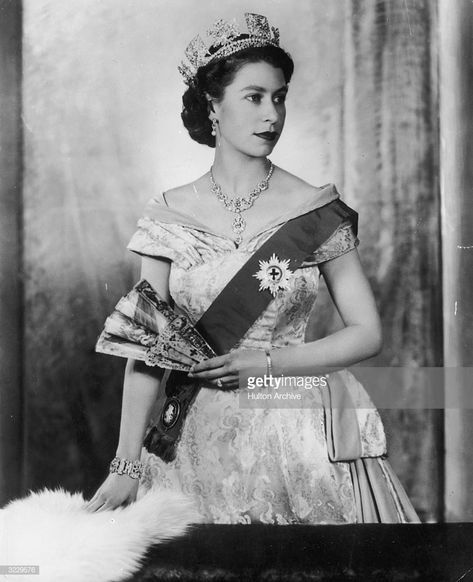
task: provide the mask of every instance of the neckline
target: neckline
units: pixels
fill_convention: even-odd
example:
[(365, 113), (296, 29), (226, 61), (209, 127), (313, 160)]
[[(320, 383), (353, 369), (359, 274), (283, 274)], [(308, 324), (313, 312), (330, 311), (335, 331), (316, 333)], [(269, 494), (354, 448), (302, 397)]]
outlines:
[[(282, 225), (292, 219), (305, 214), (316, 208), (324, 206), (335, 199), (339, 197), (338, 193), (334, 185), (330, 183), (318, 188), (314, 188), (314, 196), (302, 204), (272, 219), (257, 230), (251, 231), (243, 240), (239, 245), (235, 241), (230, 235), (215, 230), (203, 223), (192, 215), (183, 211), (168, 206), (162, 193), (160, 198), (153, 198), (147, 208), (152, 217), (166, 223), (180, 224), (184, 226), (188, 226), (226, 240), (232, 243), (234, 248), (240, 249), (247, 245), (255, 238), (260, 235), (277, 226)], [(180, 219), (177, 222), (176, 217)]]

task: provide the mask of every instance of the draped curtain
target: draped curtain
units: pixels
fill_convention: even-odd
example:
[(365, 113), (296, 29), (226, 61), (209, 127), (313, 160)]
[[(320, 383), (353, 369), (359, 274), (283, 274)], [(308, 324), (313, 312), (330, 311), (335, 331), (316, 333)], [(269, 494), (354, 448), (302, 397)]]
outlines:
[[(192, 179), (207, 170), (212, 153), (189, 141), (179, 122), (181, 82), (174, 70), (189, 39), (216, 16), (241, 13), (240, 2), (227, 1), (222, 9), (210, 0), (200, 2), (198, 12), (192, 0), (93, 1), (25, 0), (24, 33), (24, 116), (25, 149), (24, 220), (25, 324), (24, 367), (27, 439), (26, 487), (59, 485), (91, 493), (105, 475), (117, 443), (124, 361), (94, 354), (93, 345), (107, 314), (138, 277), (138, 264), (123, 250), (146, 200), (161, 190)], [(437, 105), (435, 3), (425, 0), (343, 1), (306, 0), (278, 3), (253, 0), (244, 8), (266, 14), (281, 27), (281, 37), (298, 65), (288, 105), (288, 128), (273, 161), (317, 184), (336, 182), (346, 201), (360, 212), (360, 253), (377, 297), (385, 329), (386, 347), (374, 365), (441, 365), (441, 316), (439, 235)], [(382, 411), (390, 437), (391, 460), (421, 514), (428, 519), (439, 518), (442, 494), (441, 415), (430, 411)], [(321, 334), (332, 326), (328, 298), (321, 299), (321, 315), (312, 322), (312, 335)], [(393, 386), (415, 396), (416, 386)]]
[[(362, 257), (371, 279), (383, 323), (385, 343), (384, 350), (373, 364), (380, 366), (431, 367), (443, 365), (440, 223), (438, 109), (438, 36), (436, 3), (429, 0), (390, 1), (389, 0), (346, 2), (345, 41), (344, 127), (344, 171), (346, 196), (361, 215)], [(443, 414), (440, 410), (418, 410), (428, 387), (412, 383), (408, 377), (401, 386), (392, 386), (414, 409), (383, 411), (383, 418), (388, 429), (392, 462), (423, 519), (434, 519), (442, 513), (442, 486)]]

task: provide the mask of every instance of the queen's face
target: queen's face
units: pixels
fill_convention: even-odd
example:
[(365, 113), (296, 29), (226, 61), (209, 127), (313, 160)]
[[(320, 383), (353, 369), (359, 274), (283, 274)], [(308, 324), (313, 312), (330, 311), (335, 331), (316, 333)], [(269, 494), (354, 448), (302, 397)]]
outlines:
[(222, 99), (217, 102), (213, 101), (215, 116), (218, 120), (218, 132), (217, 141), (218, 147), (232, 149), (251, 157), (264, 157), (270, 154), (279, 139), (284, 125), (286, 113), (285, 102), (287, 87), (282, 70), (264, 62), (257, 62), (244, 65), (236, 74), (232, 83), (226, 87)]

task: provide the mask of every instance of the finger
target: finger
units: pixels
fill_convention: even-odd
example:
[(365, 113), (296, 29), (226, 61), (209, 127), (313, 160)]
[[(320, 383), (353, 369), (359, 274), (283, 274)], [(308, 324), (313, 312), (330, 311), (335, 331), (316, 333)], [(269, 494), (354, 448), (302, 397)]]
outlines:
[(238, 377), (232, 376), (226, 375), (228, 376), (222, 376), (211, 381), (212, 385), (221, 390), (229, 390), (233, 389), (238, 386)]
[(235, 391), (239, 389), (239, 384), (238, 380), (230, 380), (226, 383), (224, 383), (223, 388), (224, 390), (231, 391)]
[(195, 365), (191, 368), (190, 375), (204, 371), (215, 369), (224, 366), (228, 359), (228, 355), (224, 355), (208, 359)]
[(100, 507), (104, 504), (104, 501), (98, 497), (96, 497), (96, 498), (90, 501), (85, 507), (85, 509), (91, 512), (95, 512)]
[(89, 504), (84, 507), (86, 511), (91, 512), (95, 512), (102, 504), (102, 502), (97, 501), (92, 504)]
[(215, 381), (220, 378), (224, 376), (225, 372), (223, 367), (213, 369), (194, 373), (191, 377), (202, 380)]
[(94, 502), (99, 498), (99, 497), (101, 493), (99, 488), (94, 494), (87, 502), (87, 504), (90, 504)]
[(86, 503), (85, 502), (84, 508), (89, 511), (89, 510), (93, 510), (94, 506), (95, 507), (97, 500), (95, 497), (91, 499)]
[(113, 509), (114, 508), (113, 505), (110, 504), (110, 502), (105, 502), (102, 506), (98, 508), (96, 512), (101, 512)]

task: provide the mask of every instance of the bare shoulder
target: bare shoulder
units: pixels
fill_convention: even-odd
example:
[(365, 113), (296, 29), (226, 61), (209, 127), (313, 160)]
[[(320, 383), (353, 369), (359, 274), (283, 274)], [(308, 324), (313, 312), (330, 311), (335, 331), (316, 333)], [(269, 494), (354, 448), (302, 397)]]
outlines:
[(278, 167), (278, 188), (288, 194), (294, 199), (303, 202), (311, 198), (321, 190), (321, 188), (312, 185), (301, 178), (283, 169)]
[(183, 185), (172, 188), (163, 193), (163, 198), (168, 206), (182, 212), (192, 212), (196, 201), (196, 195), (202, 190), (206, 175), (204, 175), (193, 181)]

